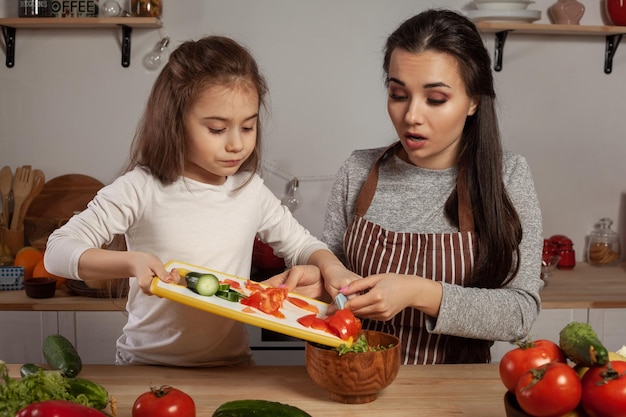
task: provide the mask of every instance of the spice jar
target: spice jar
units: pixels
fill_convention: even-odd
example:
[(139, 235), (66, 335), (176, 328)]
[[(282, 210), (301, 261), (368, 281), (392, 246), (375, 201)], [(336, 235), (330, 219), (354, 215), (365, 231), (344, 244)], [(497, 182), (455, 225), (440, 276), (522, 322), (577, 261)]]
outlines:
[(569, 239), (563, 239), (560, 243), (558, 252), (560, 259), (557, 265), (557, 269), (563, 269), (568, 270), (574, 268), (576, 264), (575, 255), (575, 251), (573, 248), (573, 242)]
[(611, 229), (612, 224), (612, 220), (607, 218), (602, 218), (599, 222), (595, 224), (595, 228), (589, 233), (587, 241), (587, 259), (590, 264), (596, 266), (614, 266), (620, 263), (620, 247), (618, 234)]
[(131, 0), (131, 9), (130, 11), (133, 16), (144, 17), (152, 17), (161, 18), (162, 14), (162, 0)]

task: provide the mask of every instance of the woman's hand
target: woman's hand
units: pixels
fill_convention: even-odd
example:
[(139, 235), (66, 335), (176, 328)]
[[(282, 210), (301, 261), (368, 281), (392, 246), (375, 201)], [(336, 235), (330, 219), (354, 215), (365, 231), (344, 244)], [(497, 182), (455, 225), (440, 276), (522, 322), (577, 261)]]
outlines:
[(407, 307), (416, 308), (431, 316), (436, 317), (441, 303), (442, 291), (441, 284), (421, 277), (389, 273), (373, 275), (356, 281), (351, 282), (349, 286), (342, 288), (340, 292), (349, 297), (345, 307), (350, 309), (356, 316), (378, 320), (385, 321), (390, 319)]
[(325, 294), (324, 285), (319, 268), (312, 265), (297, 265), (262, 282), (264, 284), (274, 287), (282, 286), (288, 288), (289, 291), (303, 295), (312, 298), (321, 299)]

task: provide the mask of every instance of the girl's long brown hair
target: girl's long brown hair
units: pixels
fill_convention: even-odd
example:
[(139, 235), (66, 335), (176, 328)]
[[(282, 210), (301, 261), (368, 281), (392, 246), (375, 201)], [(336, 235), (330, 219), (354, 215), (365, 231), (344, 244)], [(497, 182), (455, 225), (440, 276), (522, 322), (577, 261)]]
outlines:
[[(209, 87), (242, 84), (252, 88), (258, 95), (260, 109), (265, 107), (265, 98), (267, 91), (267, 84), (259, 69), (255, 60), (248, 50), (230, 38), (218, 36), (209, 36), (196, 41), (187, 41), (180, 45), (171, 55), (167, 63), (155, 81), (132, 144), (129, 163), (126, 169), (130, 170), (137, 166), (145, 166), (164, 184), (172, 183), (183, 173), (186, 151), (184, 116), (197, 97)], [(257, 144), (253, 152), (239, 170), (251, 171), (251, 176), (259, 169), (261, 141), (261, 117), (257, 123)]]

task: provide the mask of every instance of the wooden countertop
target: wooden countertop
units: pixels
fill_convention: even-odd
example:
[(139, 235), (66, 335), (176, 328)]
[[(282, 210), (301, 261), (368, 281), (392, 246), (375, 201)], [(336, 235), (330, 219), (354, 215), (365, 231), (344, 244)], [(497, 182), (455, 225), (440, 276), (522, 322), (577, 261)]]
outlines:
[(579, 308), (583, 309), (604, 308), (626, 308), (626, 264), (612, 267), (597, 267), (584, 263), (579, 263), (571, 270), (562, 270), (556, 269), (547, 281), (540, 295), (542, 300), (542, 309), (568, 309)]
[[(555, 270), (552, 277), (550, 277), (541, 293), (543, 309), (566, 309), (579, 308), (583, 309), (600, 308), (626, 308), (626, 264), (614, 267), (595, 267), (585, 263), (578, 263), (573, 270)], [(96, 298), (77, 296), (65, 288), (57, 291), (54, 297), (49, 299), (34, 299), (28, 298), (23, 290), (17, 291), (0, 291), (0, 311), (123, 311), (125, 307), (124, 299)]]
[(66, 288), (61, 288), (56, 291), (54, 297), (47, 299), (34, 299), (27, 297), (24, 290), (20, 290), (0, 291), (0, 311), (124, 311), (126, 299), (110, 298), (101, 298), (78, 296)]
[[(306, 372), (305, 367), (262, 367), (192, 368), (188, 369), (142, 366), (91, 365), (84, 366), (79, 376), (101, 384), (117, 399), (118, 417), (131, 417), (132, 404), (137, 397), (151, 386), (170, 385), (186, 392), (195, 400), (198, 417), (210, 417), (219, 405), (228, 401), (240, 399), (262, 399), (286, 403), (300, 408), (315, 417), (409, 416), (426, 417), (466, 416), (504, 417), (504, 395), (506, 390), (500, 380), (497, 364), (482, 365), (450, 365), (402, 366), (395, 381), (382, 392), (376, 400), (367, 404), (349, 405), (330, 401), (326, 392), (313, 383)], [(11, 377), (18, 378), (20, 365), (9, 365)]]

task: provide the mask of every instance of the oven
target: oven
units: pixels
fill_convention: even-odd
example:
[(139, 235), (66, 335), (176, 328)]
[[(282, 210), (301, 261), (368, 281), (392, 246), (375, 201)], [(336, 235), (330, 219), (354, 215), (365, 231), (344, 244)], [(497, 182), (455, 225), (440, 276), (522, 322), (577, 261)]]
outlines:
[[(265, 365), (269, 366), (278, 365), (290, 366), (295, 365), (305, 365), (305, 359), (304, 355), (305, 343), (302, 339), (296, 338), (269, 330), (250, 325), (246, 325), (250, 340), (249, 344), (253, 354), (253, 358), (257, 365)], [(282, 271), (280, 270), (260, 270), (253, 265), (251, 272), (251, 280), (260, 282)]]
[(304, 356), (305, 342), (301, 339), (296, 338), (251, 325), (246, 325), (250, 339), (250, 347), (253, 354), (253, 358), (257, 365), (305, 365), (305, 360)]

